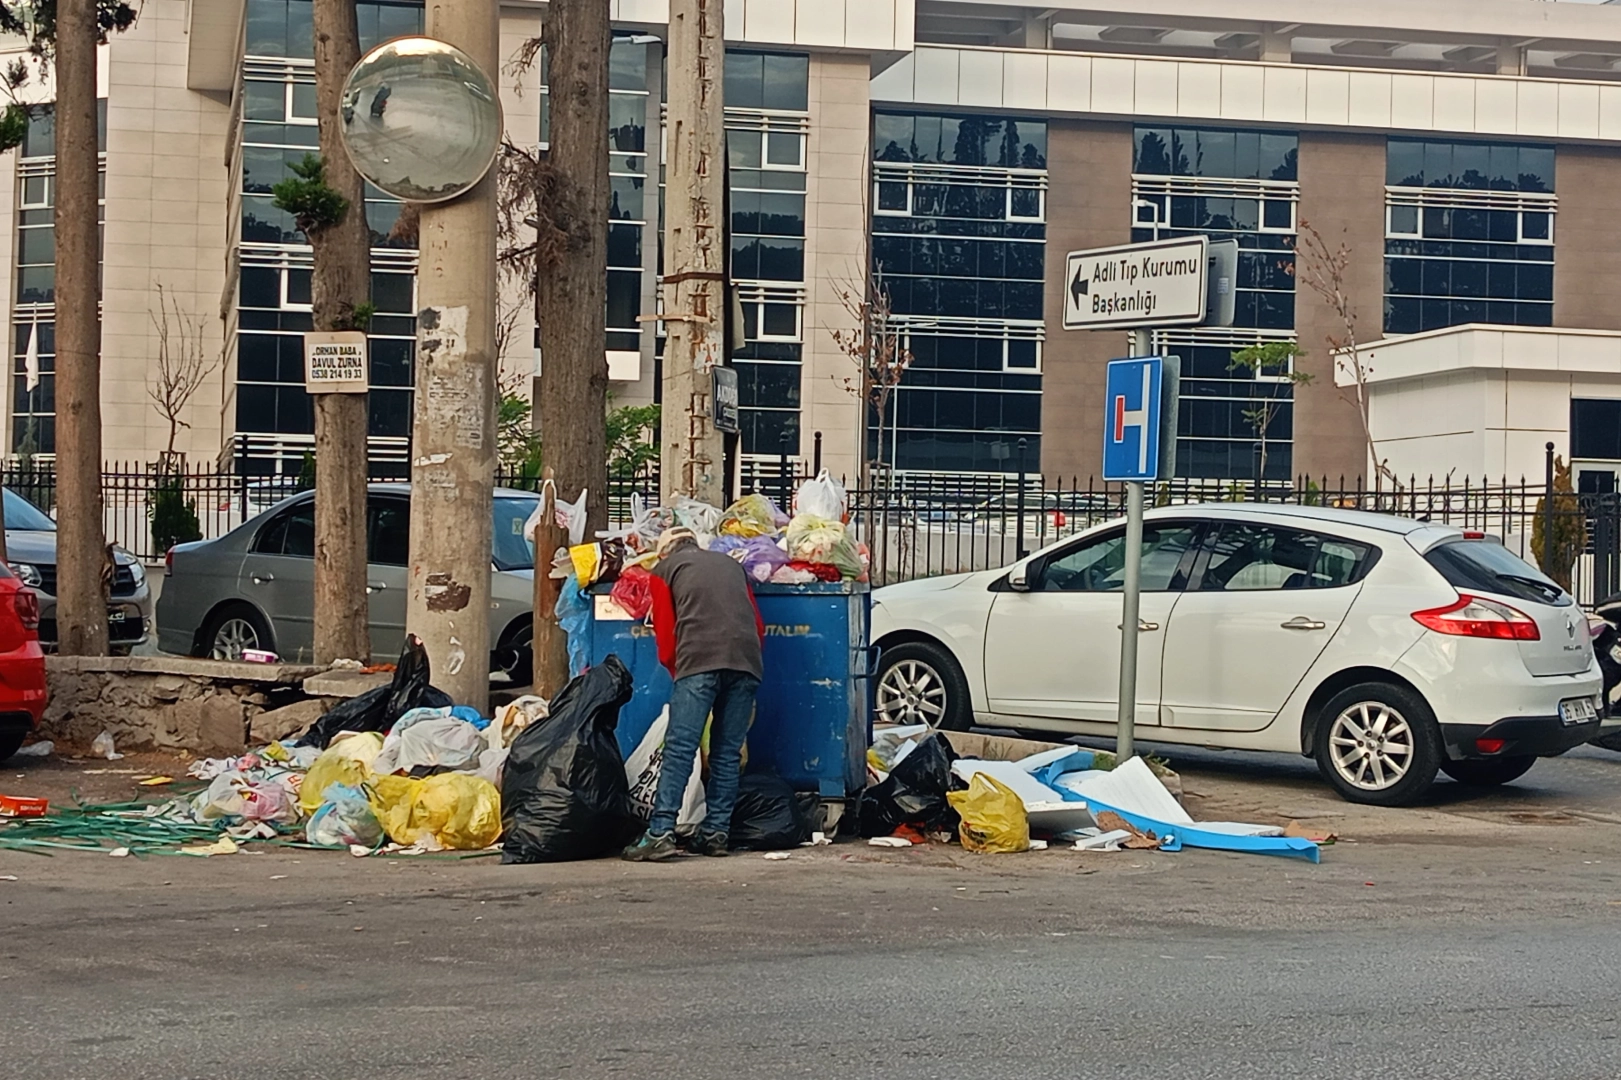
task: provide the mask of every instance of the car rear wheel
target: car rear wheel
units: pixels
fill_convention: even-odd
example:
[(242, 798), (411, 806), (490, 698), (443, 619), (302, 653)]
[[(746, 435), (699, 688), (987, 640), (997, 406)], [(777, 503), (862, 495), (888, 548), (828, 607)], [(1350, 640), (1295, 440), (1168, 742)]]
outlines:
[(1379, 806), (1408, 805), (1430, 787), (1443, 759), (1439, 728), (1427, 703), (1414, 690), (1384, 682), (1369, 682), (1352, 686), (1330, 698), (1320, 713), (1314, 736), (1314, 757), (1324, 778), (1348, 801)]
[(1495, 786), (1509, 783), (1525, 774), (1536, 763), (1536, 757), (1531, 755), (1483, 759), (1445, 760), (1439, 768), (1456, 782), (1473, 786)]
[(532, 650), (533, 622), (527, 619), (521, 623), (508, 629), (492, 655), (492, 665), (495, 670), (504, 672), (515, 685), (526, 685), (532, 682), (533, 672), (533, 654)]
[(972, 726), (972, 713), (966, 679), (951, 654), (941, 646), (928, 642), (908, 642), (884, 650), (880, 659), (876, 692), (876, 712), (879, 723), (906, 725), (924, 724), (936, 729), (966, 731)]
[(15, 754), (22, 744), (27, 734), (26, 730), (18, 729), (10, 730), (0, 729), (0, 762), (4, 762)]
[(269, 628), (257, 610), (245, 604), (233, 604), (222, 608), (212, 615), (201, 638), (204, 656), (215, 660), (230, 661), (240, 660), (244, 650), (273, 650), (273, 639)]

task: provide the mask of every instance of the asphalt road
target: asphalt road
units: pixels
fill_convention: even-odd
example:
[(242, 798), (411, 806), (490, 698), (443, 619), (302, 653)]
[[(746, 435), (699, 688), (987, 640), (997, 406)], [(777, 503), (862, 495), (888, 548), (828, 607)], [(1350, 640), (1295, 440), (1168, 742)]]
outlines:
[(1306, 816), (1344, 836), (1318, 864), (1202, 852), (972, 856), (952, 848), (889, 852), (846, 843), (768, 862), (755, 855), (648, 867), (608, 862), (506, 868), (489, 859), (364, 860), (316, 852), (138, 860), (0, 853), (0, 999), (7, 1003), (2, 1058), (10, 1075), (40, 1080), (347, 1078), (715, 1077), (1270, 1078), (1615, 1078), (1621, 1067), (1621, 827), (1603, 819), (1621, 775), (1621, 756), (1595, 752), (1539, 763), (1531, 794), (1442, 792), (1427, 809), (1366, 812), (1338, 803), (1288, 760), (1257, 776), (1232, 755), (1189, 755), (1180, 765), (1198, 815)]

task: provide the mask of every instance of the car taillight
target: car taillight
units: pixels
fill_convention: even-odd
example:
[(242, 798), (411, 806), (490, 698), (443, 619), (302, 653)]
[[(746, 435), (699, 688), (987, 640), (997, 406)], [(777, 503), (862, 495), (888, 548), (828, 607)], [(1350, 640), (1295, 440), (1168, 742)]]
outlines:
[(1507, 741), (1500, 738), (1477, 738), (1476, 743), (1476, 748), (1479, 753), (1488, 755), (1500, 753)]
[(165, 552), (165, 577), (172, 576), (173, 560), (173, 549), (172, 547)]
[(1458, 601), (1448, 606), (1414, 612), (1412, 617), (1427, 628), (1447, 635), (1524, 641), (1535, 641), (1541, 638), (1535, 619), (1502, 602), (1460, 593)]
[(30, 631), (37, 631), (40, 623), (40, 611), (38, 597), (31, 589), (24, 588), (17, 591), (14, 595), (14, 606), (16, 613), (26, 629)]

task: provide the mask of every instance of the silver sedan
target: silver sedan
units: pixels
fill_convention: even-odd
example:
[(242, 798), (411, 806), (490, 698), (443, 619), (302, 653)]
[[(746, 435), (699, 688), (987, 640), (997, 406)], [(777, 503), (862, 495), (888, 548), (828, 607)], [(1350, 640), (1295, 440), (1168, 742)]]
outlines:
[[(245, 650), (267, 650), (292, 663), (310, 659), (313, 645), (314, 494), (306, 492), (283, 501), (216, 540), (176, 545), (170, 553), (157, 609), (160, 649), (168, 653), (237, 660)], [(537, 504), (535, 494), (500, 488), (495, 492), (490, 619), (492, 667), (527, 681), (532, 629), (533, 549), (522, 528)], [(410, 500), (409, 484), (370, 484), (367, 510), (368, 580), (371, 662), (391, 662), (398, 657), (405, 631)]]

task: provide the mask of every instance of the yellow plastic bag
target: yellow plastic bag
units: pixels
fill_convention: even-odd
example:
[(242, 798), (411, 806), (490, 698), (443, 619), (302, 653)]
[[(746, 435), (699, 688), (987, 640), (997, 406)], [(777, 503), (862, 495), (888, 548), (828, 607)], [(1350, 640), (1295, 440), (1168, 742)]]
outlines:
[(600, 574), (602, 559), (602, 549), (600, 544), (591, 543), (573, 546), (568, 549), (569, 557), (575, 572), (575, 576), (582, 589), (594, 583)]
[(780, 530), (780, 522), (785, 520), (769, 497), (757, 493), (742, 497), (726, 509), (720, 521), (719, 533), (741, 537), (772, 536)]
[(305, 816), (313, 814), (323, 802), (326, 789), (335, 782), (358, 787), (372, 778), (371, 765), (382, 749), (384, 736), (373, 731), (340, 736), (334, 740), (309, 769), (299, 789), (299, 804)]
[(1005, 785), (983, 773), (975, 773), (966, 791), (952, 791), (947, 793), (948, 802), (961, 816), (960, 839), (965, 850), (982, 853), (1014, 853), (1029, 850), (1030, 844), (1028, 816), (1021, 798)]
[(376, 777), (370, 788), (373, 806), (390, 839), (399, 844), (418, 845), (433, 850), (479, 850), (493, 845), (501, 835), (500, 796), (495, 786), (485, 779), (465, 773), (444, 773), (422, 779), (399, 776)]

